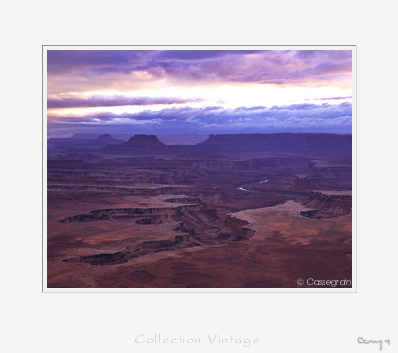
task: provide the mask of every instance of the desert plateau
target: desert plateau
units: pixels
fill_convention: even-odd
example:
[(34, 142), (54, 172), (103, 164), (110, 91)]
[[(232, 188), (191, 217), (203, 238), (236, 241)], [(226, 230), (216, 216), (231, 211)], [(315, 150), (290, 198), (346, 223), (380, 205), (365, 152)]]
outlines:
[(105, 134), (84, 139), (77, 137), (49, 140), (47, 168), (48, 222), (47, 254), (48, 288), (303, 288), (312, 286), (296, 284), (299, 278), (352, 280), (352, 176), (351, 135), (282, 133), (278, 134), (243, 134), (202, 136), (203, 141), (193, 145), (166, 145), (154, 135), (137, 134), (124, 141)]

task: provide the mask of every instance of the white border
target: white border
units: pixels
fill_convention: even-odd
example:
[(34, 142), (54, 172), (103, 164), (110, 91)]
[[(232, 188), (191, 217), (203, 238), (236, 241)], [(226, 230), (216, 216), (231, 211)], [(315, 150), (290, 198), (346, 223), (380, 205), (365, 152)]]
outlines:
[[(43, 148), (42, 155), (43, 159), (42, 198), (43, 202), (42, 223), (42, 292), (47, 293), (357, 293), (357, 177), (357, 92), (357, 54), (355, 45), (294, 45), (290, 46), (286, 45), (277, 46), (249, 45), (189, 45), (183, 46), (175, 45), (144, 45), (131, 46), (117, 45), (42, 45), (42, 129), (43, 133), (42, 140)], [(175, 49), (186, 50), (327, 50), (352, 50), (352, 144), (353, 148), (352, 161), (352, 265), (352, 288), (325, 288), (317, 289), (305, 288), (301, 289), (293, 288), (250, 288), (246, 289), (240, 288), (196, 288), (192, 289), (178, 288), (57, 288), (47, 288), (47, 181), (47, 93), (47, 50), (177, 50)]]

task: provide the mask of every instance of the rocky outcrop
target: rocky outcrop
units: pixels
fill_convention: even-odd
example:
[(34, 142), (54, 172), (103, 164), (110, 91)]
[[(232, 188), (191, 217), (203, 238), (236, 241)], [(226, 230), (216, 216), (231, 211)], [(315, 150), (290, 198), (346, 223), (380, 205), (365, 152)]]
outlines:
[(135, 245), (131, 245), (120, 251), (113, 253), (105, 253), (87, 256), (81, 256), (62, 260), (65, 262), (84, 262), (93, 265), (98, 265), (102, 266), (107, 265), (114, 265), (127, 262), (132, 259), (143, 256), (159, 252), (175, 250), (203, 245), (200, 242), (188, 235), (177, 235), (169, 239), (162, 240), (141, 242)]
[(145, 216), (157, 216), (161, 215), (166, 216), (177, 214), (185, 212), (200, 211), (202, 208), (202, 206), (198, 204), (186, 204), (181, 206), (173, 207), (161, 207), (139, 208), (115, 208), (95, 210), (90, 211), (88, 214), (84, 214), (76, 215), (64, 218), (58, 221), (60, 223), (83, 222), (105, 220), (109, 219), (110, 217), (117, 218), (121, 215), (125, 218), (128, 216), (134, 218)]
[(174, 146), (168, 146), (163, 143), (158, 139), (156, 135), (133, 135), (128, 141), (117, 146), (113, 146), (109, 145), (103, 148), (101, 151), (107, 154), (126, 155), (146, 156), (150, 155), (152, 156), (156, 156), (160, 154), (168, 154), (173, 150), (169, 148)]
[(57, 191), (88, 191), (117, 192), (123, 192), (135, 194), (149, 194), (172, 195), (191, 194), (195, 192), (195, 188), (188, 186), (163, 186), (151, 188), (139, 187), (106, 186), (86, 185), (70, 185), (66, 184), (62, 185), (49, 184), (47, 187), (48, 190)]
[[(239, 236), (237, 240), (249, 239), (255, 235), (256, 231), (247, 226), (250, 224), (248, 221), (239, 218), (230, 214), (227, 214), (225, 222), (225, 226), (233, 231), (233, 233), (238, 235)], [(223, 233), (224, 234), (220, 235), (225, 237), (225, 229)]]
[(308, 176), (305, 176), (297, 175), (291, 187), (291, 189), (296, 190), (312, 190), (316, 189), (316, 185), (315, 185), (308, 180)]
[(317, 161), (313, 161), (309, 163), (310, 173), (310, 178), (327, 178), (331, 179), (340, 178), (352, 178), (352, 166), (345, 164), (331, 164), (333, 163), (327, 164), (321, 163)]
[(311, 218), (316, 218), (317, 216), (318, 210), (308, 210), (304, 211), (301, 211), (300, 214), (301, 216)]
[(317, 217), (331, 217), (347, 215), (351, 213), (352, 209), (352, 193), (348, 191), (312, 191), (309, 196), (308, 201), (304, 202), (303, 205), (309, 208), (318, 210)]
[(126, 146), (166, 146), (164, 143), (160, 142), (156, 135), (151, 135), (139, 134), (133, 136), (126, 142), (121, 145)]
[(153, 222), (152, 218), (143, 218), (135, 221), (137, 225), (138, 224), (143, 225), (148, 225), (153, 223)]
[(171, 220), (179, 223), (179, 226), (175, 230), (186, 232), (192, 235), (194, 234), (199, 235), (201, 239), (206, 238), (209, 233), (213, 233), (219, 230), (220, 223), (218, 215), (216, 209), (203, 208), (199, 211), (182, 212), (176, 213), (170, 216)]
[(124, 143), (122, 142), (124, 141), (115, 139), (109, 134), (101, 134), (100, 136), (96, 138), (97, 141), (112, 142), (117, 141), (121, 143)]
[(199, 194), (201, 199), (206, 203), (213, 204), (226, 202), (230, 202), (230, 201), (225, 193), (222, 188), (218, 187), (208, 187), (210, 188), (205, 188), (204, 191), (200, 192)]
[(63, 223), (85, 222), (95, 221), (106, 220), (110, 219), (108, 218), (110, 217), (106, 214), (102, 213), (103, 214), (81, 214), (68, 217), (65, 218), (58, 221), (58, 222)]
[(165, 202), (172, 203), (199, 203), (201, 202), (200, 198), (194, 197), (178, 197), (174, 198), (170, 198), (162, 200)]
[(180, 222), (178, 226), (173, 230), (176, 231), (187, 233), (190, 235), (195, 235), (195, 231), (194, 228), (187, 228), (183, 222)]
[(83, 262), (88, 263), (92, 265), (102, 265), (100, 266), (108, 265), (112, 265), (124, 263), (139, 256), (135, 254), (129, 254), (123, 251), (113, 253), (104, 253), (96, 255), (87, 256), (83, 256), (66, 259), (62, 260), (65, 262)]

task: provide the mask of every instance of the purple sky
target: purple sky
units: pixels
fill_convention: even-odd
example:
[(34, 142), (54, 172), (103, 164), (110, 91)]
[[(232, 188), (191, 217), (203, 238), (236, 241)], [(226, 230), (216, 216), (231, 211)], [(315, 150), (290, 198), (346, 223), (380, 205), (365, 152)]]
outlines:
[(47, 95), (48, 137), (68, 137), (75, 133), (144, 133), (159, 134), (193, 132), (206, 134), (211, 133), (286, 132), (352, 132), (352, 50), (284, 50), (169, 50), (165, 51), (151, 50), (144, 51), (130, 50), (47, 50)]

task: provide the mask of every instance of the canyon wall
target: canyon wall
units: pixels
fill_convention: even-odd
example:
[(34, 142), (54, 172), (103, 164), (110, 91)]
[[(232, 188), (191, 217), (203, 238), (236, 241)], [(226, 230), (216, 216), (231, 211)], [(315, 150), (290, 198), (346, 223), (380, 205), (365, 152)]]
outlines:
[(228, 214), (227, 216), (226, 214), (225, 226), (235, 232), (239, 235), (244, 239), (249, 239), (253, 236), (255, 235), (256, 231), (248, 227), (249, 223), (248, 221), (238, 218), (235, 216), (230, 215), (232, 214)]
[(338, 216), (347, 215), (351, 213), (352, 207), (352, 196), (351, 192), (341, 191), (312, 191), (309, 196), (308, 201), (304, 202), (303, 205), (309, 208), (318, 209), (318, 216)]

